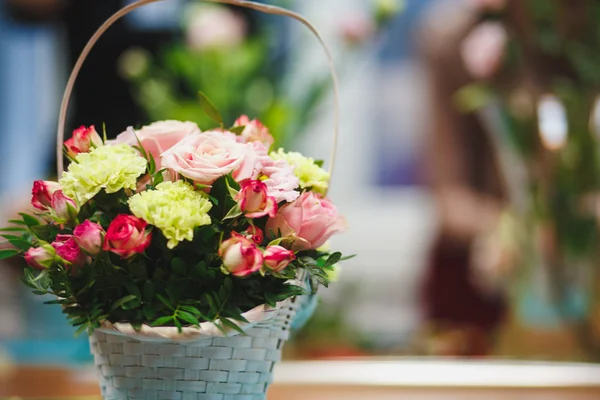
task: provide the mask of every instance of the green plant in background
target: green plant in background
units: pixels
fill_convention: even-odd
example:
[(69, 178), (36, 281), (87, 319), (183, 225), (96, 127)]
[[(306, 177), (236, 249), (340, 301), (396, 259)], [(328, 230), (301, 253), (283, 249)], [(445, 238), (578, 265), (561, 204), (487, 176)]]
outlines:
[(504, 134), (494, 136), (502, 154), (509, 154), (521, 165), (523, 174), (515, 174), (515, 164), (505, 165), (504, 171), (513, 190), (513, 199), (526, 199), (515, 203), (515, 211), (520, 214), (519, 234), (526, 238), (522, 252), (530, 273), (538, 265), (544, 265), (556, 312), (563, 322), (573, 329), (587, 355), (600, 360), (600, 341), (598, 291), (600, 287), (600, 253), (598, 249), (600, 214), (600, 132), (598, 100), (600, 93), (600, 31), (596, 20), (600, 17), (600, 1), (527, 0), (522, 2), (514, 2), (504, 9), (483, 12), (481, 26), (487, 26), (487, 32), (504, 32), (505, 41), (496, 71), (485, 77), (485, 69), (479, 70), (479, 82), (459, 90), (456, 98), (460, 107), (466, 111), (482, 110), (493, 104), (500, 117), (495, 124)]
[[(209, 96), (222, 112), (225, 119), (233, 120), (245, 112), (252, 118), (258, 118), (269, 127), (276, 140), (276, 146), (285, 146), (292, 137), (302, 131), (314, 117), (314, 113), (327, 94), (331, 84), (329, 76), (325, 74), (313, 76), (300, 89), (299, 93), (290, 94), (284, 54), (272, 56), (274, 43), (272, 38), (277, 37), (274, 27), (264, 20), (254, 29), (250, 30), (248, 22), (232, 8), (216, 5), (192, 4), (184, 13), (184, 40), (163, 47), (156, 58), (141, 50), (133, 48), (125, 53), (120, 62), (121, 71), (131, 84), (131, 88), (138, 102), (152, 120), (174, 119), (195, 122), (203, 129), (210, 126), (211, 120), (198, 109), (197, 90), (201, 90)], [(364, 15), (340, 25), (340, 35), (345, 44), (343, 56), (353, 53), (370, 43), (393, 17), (401, 11), (403, 3), (397, 0), (374, 0), (371, 15)], [(338, 66), (344, 66), (343, 62), (338, 62)]]

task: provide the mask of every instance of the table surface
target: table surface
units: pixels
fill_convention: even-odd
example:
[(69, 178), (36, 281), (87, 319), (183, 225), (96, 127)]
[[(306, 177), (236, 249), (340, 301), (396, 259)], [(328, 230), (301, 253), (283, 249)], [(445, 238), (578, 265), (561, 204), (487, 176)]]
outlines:
[[(269, 400), (323, 400), (360, 399), (387, 400), (398, 399), (400, 395), (414, 400), (495, 399), (593, 400), (600, 399), (600, 366), (581, 364), (558, 364), (405, 360), (398, 361), (381, 360), (342, 360), (317, 362), (284, 362), (277, 367), (275, 373), (275, 383), (270, 389)], [(94, 376), (93, 368), (65, 370), (61, 369), (21, 366), (16, 368), (0, 370), (0, 397), (97, 399), (99, 391)]]

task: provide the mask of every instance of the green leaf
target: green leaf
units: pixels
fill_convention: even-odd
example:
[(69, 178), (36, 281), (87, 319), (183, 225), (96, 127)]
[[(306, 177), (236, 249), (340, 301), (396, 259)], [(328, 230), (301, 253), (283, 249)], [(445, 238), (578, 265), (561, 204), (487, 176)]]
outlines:
[(133, 146), (134, 148), (138, 150), (147, 161), (149, 161), (148, 154), (145, 149), (135, 130), (133, 130), (134, 135), (138, 144), (138, 146)]
[(332, 266), (336, 264), (341, 260), (342, 256), (343, 255), (339, 252), (335, 252), (329, 256), (324, 265), (323, 268), (326, 268)]
[(232, 291), (233, 287), (232, 281), (228, 276), (224, 281), (222, 286), (219, 291), (219, 298), (222, 303), (225, 303), (229, 297)]
[(34, 282), (40, 281), (42, 279), (47, 276), (48, 272), (47, 270), (43, 270), (43, 271), (39, 273), (37, 277), (35, 277)]
[(219, 200), (213, 196), (212, 197), (209, 193), (209, 195), (207, 195), (211, 201), (212, 201), (214, 205), (218, 206), (219, 204)]
[(126, 303), (122, 305), (122, 309), (125, 310), (132, 310), (138, 308), (141, 304), (141, 303), (140, 299), (136, 297), (136, 298), (129, 302), (126, 302)]
[(106, 124), (107, 123), (103, 122), (102, 127), (103, 135), (102, 140), (103, 138), (103, 143), (106, 143), (108, 141), (107, 136)]
[(112, 311), (114, 311), (121, 307), (125, 304), (136, 299), (136, 296), (134, 295), (128, 295), (118, 300), (112, 305), (111, 310)]
[(20, 252), (19, 250), (11, 249), (8, 249), (4, 250), (0, 250), (0, 260), (11, 258), (19, 254)]
[(190, 313), (183, 311), (178, 311), (177, 316), (178, 314), (178, 317), (192, 325), (197, 326), (199, 326), (199, 322), (197, 318), (193, 315)]
[(238, 325), (231, 321), (226, 318), (222, 318), (218, 321), (224, 326), (234, 330), (243, 335), (247, 335), (246, 334)]
[(205, 293), (205, 295), (204, 296), (210, 308), (211, 313), (216, 316), (218, 313), (220, 308), (217, 301), (215, 299), (216, 296), (213, 297), (212, 293)]
[(352, 259), (356, 257), (356, 255), (351, 255), (349, 256), (345, 256), (341, 258), (340, 257), (340, 261), (346, 261)]
[(240, 204), (237, 204), (231, 208), (227, 214), (223, 219), (223, 221), (230, 219), (234, 219), (238, 217), (243, 214), (243, 213), (239, 205)]
[(223, 316), (229, 318), (234, 319), (234, 320), (246, 323), (249, 323), (249, 321), (238, 312), (235, 312), (224, 310), (222, 313)]
[(237, 134), (235, 135), (240, 135), (244, 130), (247, 127), (244, 125), (242, 126), (234, 126), (229, 128), (228, 131)]
[(176, 318), (174, 319), (173, 320), (173, 321), (178, 330), (179, 333), (183, 332), (182, 331), (182, 325), (180, 321)]
[(318, 166), (322, 168), (324, 164), (324, 161), (322, 160), (317, 160), (313, 162)]
[(229, 194), (232, 199), (236, 199), (234, 198), (238, 195), (239, 191), (231, 187), (230, 182), (229, 184), (229, 179), (225, 179), (226, 186)]
[(30, 228), (34, 226), (40, 225), (40, 221), (36, 218), (28, 214), (24, 213), (19, 213), (19, 215), (23, 218), (23, 222)]
[(154, 285), (152, 281), (146, 281), (144, 285), (143, 292), (143, 297), (144, 301), (148, 301), (148, 302), (154, 299), (155, 295), (156, 294)]
[(269, 306), (274, 307), (276, 306), (277, 301), (274, 297), (273, 299), (273, 294), (269, 292), (266, 292), (264, 297), (266, 302)]
[(27, 226), (27, 224), (22, 220), (17, 220), (11, 219), (13, 220), (9, 220), (8, 222), (15, 225), (20, 225)]
[(23, 227), (6, 227), (8, 228), (4, 228), (0, 229), (0, 232), (20, 232), (24, 233), (27, 232), (27, 229)]
[(80, 336), (82, 333), (88, 329), (88, 326), (86, 325), (81, 325), (76, 331), (74, 334), (74, 335), (76, 338)]
[(145, 304), (142, 309), (144, 315), (146, 319), (150, 320), (154, 318), (155, 314), (155, 313), (151, 305), (152, 304)]
[(150, 325), (154, 327), (157, 326), (164, 326), (173, 321), (174, 317), (172, 316), (165, 316), (159, 318)]
[(171, 267), (174, 274), (183, 276), (187, 276), (188, 272), (188, 267), (186, 263), (183, 259), (176, 257), (171, 262)]
[(65, 300), (63, 299), (57, 299), (59, 300), (54, 300), (46, 301), (43, 303), (49, 305), (60, 304), (64, 304), (65, 302)]
[(124, 283), (125, 287), (126, 287), (128, 292), (136, 298), (141, 299), (142, 295), (140, 290), (136, 284), (131, 281), (125, 280)]
[(179, 307), (179, 309), (187, 312), (199, 318), (199, 317), (203, 317), (203, 315), (197, 308), (192, 306), (183, 305)]
[(32, 233), (38, 238), (45, 241), (51, 242), (54, 237), (58, 232), (57, 228), (51, 225), (38, 225), (30, 228)]
[(27, 251), (28, 250), (33, 246), (31, 243), (26, 240), (19, 238), (14, 238), (16, 239), (12, 239), (8, 240), (9, 243), (15, 247), (21, 250)]
[(148, 153), (149, 160), (148, 162), (149, 174), (153, 176), (151, 177), (154, 178), (154, 175), (156, 171), (156, 163), (154, 158), (152, 154), (150, 153)]
[(214, 121), (221, 126), (223, 126), (223, 120), (222, 116), (212, 102), (204, 93), (200, 91), (199, 94), (200, 104), (203, 109), (210, 118)]
[(166, 298), (160, 294), (158, 294), (156, 295), (163, 304), (168, 308), (172, 310), (176, 310), (175, 309), (170, 301)]

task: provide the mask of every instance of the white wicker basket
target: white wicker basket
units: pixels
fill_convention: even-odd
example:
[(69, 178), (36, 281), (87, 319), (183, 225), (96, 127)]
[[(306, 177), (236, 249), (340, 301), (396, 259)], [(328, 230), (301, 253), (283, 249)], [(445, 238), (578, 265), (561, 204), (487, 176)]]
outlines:
[(303, 306), (305, 295), (284, 303), (270, 319), (258, 322), (245, 330), (245, 335), (203, 337), (194, 341), (180, 341), (169, 339), (144, 338), (141, 334), (136, 337), (101, 328), (90, 337), (91, 348), (99, 375), (102, 394), (105, 400), (141, 399), (150, 400), (174, 399), (180, 400), (264, 400), (268, 386), (271, 381), (274, 364), (280, 360), (282, 347), (289, 336), (291, 322), (298, 308)]

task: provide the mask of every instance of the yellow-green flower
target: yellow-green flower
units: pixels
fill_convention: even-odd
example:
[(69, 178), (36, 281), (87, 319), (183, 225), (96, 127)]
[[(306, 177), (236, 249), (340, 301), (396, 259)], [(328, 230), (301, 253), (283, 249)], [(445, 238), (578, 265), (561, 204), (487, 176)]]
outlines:
[(299, 179), (300, 188), (312, 188), (313, 191), (323, 194), (325, 194), (328, 188), (330, 177), (329, 173), (322, 168), (311, 158), (304, 157), (301, 153), (295, 152), (286, 152), (281, 148), (276, 152), (271, 152), (270, 157), (277, 161), (280, 160), (285, 160), (291, 165), (294, 171), (294, 175)]
[(70, 164), (68, 170), (59, 181), (66, 195), (76, 200), (80, 205), (91, 199), (103, 189), (108, 193), (115, 193), (122, 189), (136, 189), (137, 180), (146, 170), (147, 162), (135, 149), (125, 144), (93, 148), (89, 153), (81, 153), (77, 155), (74, 162)]
[(129, 199), (129, 206), (131, 211), (135, 216), (144, 220), (158, 228), (168, 240), (167, 246), (171, 249), (175, 247), (183, 240), (192, 241), (195, 227), (211, 224), (211, 219), (208, 213), (213, 206), (204, 193), (197, 191), (189, 184), (183, 181), (177, 182), (163, 182), (156, 186), (156, 190), (150, 190), (139, 193)]

